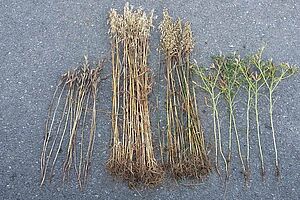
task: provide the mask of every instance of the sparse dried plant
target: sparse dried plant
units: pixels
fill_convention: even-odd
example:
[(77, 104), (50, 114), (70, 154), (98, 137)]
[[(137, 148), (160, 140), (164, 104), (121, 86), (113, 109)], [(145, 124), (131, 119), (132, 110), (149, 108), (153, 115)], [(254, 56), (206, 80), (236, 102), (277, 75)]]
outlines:
[[(88, 61), (86, 56), (83, 66), (75, 70), (71, 70), (64, 74), (61, 79), (55, 90), (52, 101), (50, 105), (42, 151), (41, 160), (41, 187), (44, 183), (48, 174), (50, 182), (55, 173), (55, 169), (58, 159), (63, 158), (63, 167), (62, 172), (64, 181), (69, 178), (72, 166), (74, 168), (80, 189), (82, 189), (86, 183), (90, 169), (92, 159), (95, 136), (96, 128), (96, 102), (99, 78), (102, 67), (102, 63), (94, 69), (90, 69)], [(66, 149), (66, 155), (64, 159), (61, 152)], [(91, 124), (89, 125), (87, 120), (88, 116), (91, 120)], [(88, 147), (84, 147), (86, 143)], [(90, 98), (93, 102), (90, 103)], [(64, 108), (61, 110), (60, 106)], [(64, 103), (61, 102), (65, 99)], [(78, 160), (78, 154), (80, 155)]]

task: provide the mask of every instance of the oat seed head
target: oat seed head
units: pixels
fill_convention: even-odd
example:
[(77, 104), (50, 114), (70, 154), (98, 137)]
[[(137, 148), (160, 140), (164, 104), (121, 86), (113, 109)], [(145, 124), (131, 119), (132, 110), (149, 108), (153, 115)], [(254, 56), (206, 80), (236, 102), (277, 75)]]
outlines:
[(171, 53), (169, 54), (171, 54), (176, 44), (176, 40), (174, 32), (174, 25), (173, 20), (170, 16), (167, 10), (165, 9), (163, 12), (163, 20), (160, 25), (159, 28), (161, 32), (161, 47), (165, 54)]
[(126, 3), (123, 12), (123, 14), (118, 14), (116, 10), (115, 9), (111, 9), (109, 13), (109, 18), (108, 22), (110, 26), (110, 32), (111, 36), (115, 36), (117, 35), (119, 39), (129, 38), (130, 39), (136, 38), (137, 36), (144, 37), (148, 38), (150, 34), (150, 31), (153, 26), (152, 22), (153, 20), (153, 11), (148, 15), (140, 8), (135, 10)]
[(190, 22), (186, 22), (184, 26), (183, 35), (183, 50), (188, 54), (190, 54), (194, 47), (193, 35), (192, 34)]
[(175, 51), (181, 51), (182, 49), (182, 22), (180, 18), (178, 18), (174, 24), (174, 28), (173, 33), (175, 36)]

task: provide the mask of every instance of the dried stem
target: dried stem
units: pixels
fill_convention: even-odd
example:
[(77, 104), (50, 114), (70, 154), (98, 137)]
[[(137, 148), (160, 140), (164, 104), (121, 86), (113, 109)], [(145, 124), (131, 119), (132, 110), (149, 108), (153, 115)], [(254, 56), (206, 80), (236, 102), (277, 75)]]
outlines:
[(130, 184), (142, 183), (146, 185), (154, 185), (158, 184), (162, 181), (163, 173), (162, 168), (158, 165), (154, 155), (152, 140), (152, 134), (150, 128), (150, 123), (148, 101), (148, 96), (151, 91), (152, 86), (150, 72), (148, 64), (149, 44), (150, 30), (152, 26), (152, 12), (149, 16), (142, 9), (132, 10), (127, 3), (124, 8), (123, 14), (118, 14), (113, 8), (109, 14), (109, 19), (111, 42), (112, 64), (112, 76), (113, 80), (112, 85), (113, 90), (112, 101), (112, 122), (111, 153), (107, 165), (108, 170), (114, 175), (129, 181)]
[[(45, 139), (42, 152), (41, 163), (41, 174), (42, 178), (41, 183), (41, 187), (44, 183), (47, 175), (47, 171), (50, 170), (49, 179), (51, 180), (54, 175), (55, 168), (59, 155), (62, 151), (65, 143), (67, 143), (66, 150), (67, 148), (66, 156), (63, 161), (63, 180), (67, 180), (69, 176), (72, 166), (74, 166), (80, 188), (83, 189), (83, 186), (86, 182), (92, 155), (95, 137), (96, 119), (96, 107), (97, 85), (99, 81), (99, 75), (103, 65), (100, 65), (94, 69), (90, 69), (88, 64), (87, 57), (85, 57), (85, 61), (82, 67), (75, 70), (71, 70), (64, 74), (54, 93), (54, 96), (50, 107), (54, 104), (56, 105), (53, 113), (50, 109), (46, 127)], [(89, 140), (89, 144), (85, 158), (86, 162), (85, 167), (82, 167), (83, 161), (84, 142), (86, 131), (85, 123), (88, 110), (89, 110), (89, 95), (92, 94), (93, 101), (92, 114), (92, 125), (88, 128), (91, 134), (86, 138)], [(79, 131), (81, 118), (84, 112), (84, 117), (81, 132), (79, 165), (77, 165), (77, 135)], [(60, 101), (65, 98), (65, 102), (62, 111), (60, 108)], [(59, 87), (61, 87), (61, 92), (57, 99), (55, 97)], [(53, 132), (56, 133), (53, 141), (49, 140)], [(61, 117), (57, 119), (58, 114), (61, 113)], [(58, 121), (58, 126), (54, 125), (56, 121)], [(66, 131), (71, 134), (66, 135)], [(84, 177), (80, 176), (84, 173)]]

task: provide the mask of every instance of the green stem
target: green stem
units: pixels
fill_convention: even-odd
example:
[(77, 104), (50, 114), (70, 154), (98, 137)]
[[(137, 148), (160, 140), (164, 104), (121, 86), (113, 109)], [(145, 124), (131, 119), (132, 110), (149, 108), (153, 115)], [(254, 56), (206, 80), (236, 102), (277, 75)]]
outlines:
[(229, 130), (228, 145), (228, 149), (227, 164), (230, 169), (231, 162), (232, 148), (232, 116), (231, 111), (232, 113), (232, 106), (230, 102), (229, 104)]
[(233, 109), (231, 113), (232, 117), (232, 120), (233, 124), (236, 137), (237, 146), (238, 150), (238, 152), (242, 166), (244, 175), (245, 173), (245, 167), (242, 154), (241, 150), (239, 137), (237, 129), (236, 122), (234, 114), (234, 113)]
[(246, 158), (247, 166), (247, 170), (249, 173), (250, 167), (250, 140), (249, 136), (250, 122), (249, 117), (250, 113), (251, 101), (251, 88), (249, 84), (248, 91), (247, 107), (246, 116), (246, 137), (247, 153)]
[(215, 151), (215, 167), (218, 174), (219, 176), (220, 174), (219, 170), (218, 153), (218, 147), (217, 132), (216, 111), (217, 113), (216, 103), (214, 99), (214, 97), (212, 94), (212, 100), (213, 116), (213, 127), (214, 135)]
[(224, 161), (226, 174), (227, 178), (229, 177), (228, 167), (225, 156), (223, 152), (222, 142), (221, 135), (221, 130), (219, 118), (219, 114), (216, 106), (215, 108), (215, 114), (217, 123), (218, 135), (219, 149), (221, 156)]
[[(260, 131), (259, 117), (258, 106), (258, 91), (256, 91), (255, 94), (255, 107), (256, 123), (257, 132), (258, 142), (259, 152), (260, 156), (261, 166), (261, 171), (263, 177), (265, 173), (264, 164), (264, 160), (262, 148), (261, 144)], [(257, 87), (257, 82), (256, 85)]]
[(273, 102), (272, 93), (273, 93), (270, 89), (269, 94), (269, 112), (270, 122), (272, 130), (273, 143), (274, 147), (275, 155), (275, 159), (276, 175), (278, 176), (280, 175), (279, 162), (278, 158), (278, 154), (276, 140), (275, 130), (273, 122)]

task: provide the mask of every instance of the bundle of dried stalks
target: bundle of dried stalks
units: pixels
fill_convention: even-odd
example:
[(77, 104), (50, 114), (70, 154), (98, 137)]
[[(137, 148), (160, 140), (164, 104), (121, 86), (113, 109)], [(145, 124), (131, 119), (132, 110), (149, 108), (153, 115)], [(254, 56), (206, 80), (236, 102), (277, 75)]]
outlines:
[(108, 170), (113, 174), (126, 180), (131, 184), (142, 183), (146, 185), (155, 185), (162, 182), (163, 172), (160, 166), (158, 165), (154, 155), (152, 141), (152, 134), (150, 129), (150, 125), (148, 101), (148, 96), (151, 91), (151, 84), (150, 70), (148, 65), (149, 43), (150, 32), (152, 25), (152, 12), (149, 16), (142, 9), (132, 10), (127, 3), (124, 8), (124, 14), (118, 14), (113, 8), (109, 14), (109, 20), (111, 41), (112, 65), (112, 86), (113, 90), (112, 101), (112, 123), (111, 154), (107, 166)]
[[(87, 180), (92, 158), (96, 127), (96, 101), (100, 72), (102, 68), (102, 63), (94, 69), (89, 68), (87, 57), (85, 57), (85, 61), (82, 67), (69, 71), (61, 77), (60, 81), (55, 90), (52, 101), (50, 105), (46, 127), (44, 140), (41, 157), (41, 186), (44, 184), (47, 177), (51, 180), (54, 176), (57, 162), (61, 162), (62, 167), (63, 181), (69, 179), (71, 168), (74, 167), (80, 189), (82, 189)], [(65, 151), (65, 156), (63, 156), (63, 151)]]
[(195, 91), (193, 86), (191, 83), (191, 72), (190, 55), (194, 47), (190, 23), (188, 22), (183, 25), (181, 24), (181, 20), (173, 21), (166, 10), (163, 12), (163, 20), (160, 25), (161, 35), (161, 47), (165, 57), (165, 63), (167, 87), (167, 128), (166, 139), (161, 139), (167, 143), (162, 145), (167, 147), (167, 151), (166, 160), (164, 157), (164, 153), (162, 153), (162, 161), (167, 163), (163, 163), (171, 168), (173, 176), (177, 178), (200, 178), (208, 174), (210, 170), (210, 163), (207, 155), (204, 138), (199, 116), (197, 110), (198, 106), (197, 105)]

